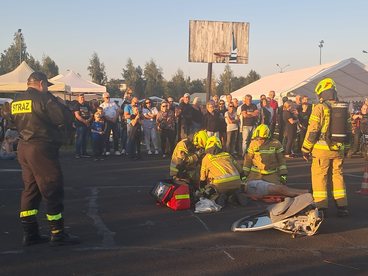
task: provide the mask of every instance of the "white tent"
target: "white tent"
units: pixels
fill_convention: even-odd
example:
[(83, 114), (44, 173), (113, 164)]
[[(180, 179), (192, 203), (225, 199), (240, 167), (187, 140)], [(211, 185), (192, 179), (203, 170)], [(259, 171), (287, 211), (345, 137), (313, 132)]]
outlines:
[(61, 82), (62, 82), (70, 86), (70, 92), (73, 93), (93, 93), (100, 94), (104, 92), (106, 92), (106, 87), (83, 79), (78, 74), (73, 71), (69, 71), (65, 76), (60, 74), (61, 75), (56, 76), (49, 81), (54, 82), (54, 81)]
[(275, 74), (264, 77), (254, 82), (231, 93), (232, 97), (242, 99), (246, 94), (250, 94), (255, 99), (259, 99), (261, 94), (268, 95), (269, 90), (274, 90), (278, 99), (284, 96), (306, 95), (313, 100), (317, 98), (314, 92), (315, 87), (320, 80), (324, 78), (329, 77), (335, 81), (337, 88), (338, 96), (340, 100), (349, 101), (363, 100), (368, 94), (368, 72), (365, 65), (354, 58), (350, 58), (342, 61), (328, 64)]
[[(0, 93), (15, 92), (19, 92), (27, 90), (27, 80), (31, 73), (35, 72), (24, 60), (17, 68), (10, 72), (6, 74), (0, 76)], [(55, 84), (49, 87), (49, 91), (68, 91), (69, 87), (65, 85), (65, 83), (60, 82), (50, 81)]]

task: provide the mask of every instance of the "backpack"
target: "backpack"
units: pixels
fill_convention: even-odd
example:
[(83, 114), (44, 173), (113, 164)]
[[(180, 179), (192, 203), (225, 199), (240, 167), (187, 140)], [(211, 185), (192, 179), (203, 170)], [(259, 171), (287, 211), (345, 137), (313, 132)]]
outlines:
[(347, 134), (348, 130), (348, 117), (349, 119), (348, 103), (344, 102), (335, 102), (333, 103), (326, 103), (326, 106), (329, 108), (330, 112), (329, 126), (326, 135), (326, 141), (329, 146), (333, 143), (349, 143), (349, 138)]
[(166, 206), (174, 210), (182, 210), (189, 209), (191, 205), (189, 185), (184, 182), (175, 181), (171, 179), (165, 179), (167, 180), (162, 180), (157, 183), (152, 189), (150, 193), (152, 197), (156, 200), (157, 204), (162, 206)]

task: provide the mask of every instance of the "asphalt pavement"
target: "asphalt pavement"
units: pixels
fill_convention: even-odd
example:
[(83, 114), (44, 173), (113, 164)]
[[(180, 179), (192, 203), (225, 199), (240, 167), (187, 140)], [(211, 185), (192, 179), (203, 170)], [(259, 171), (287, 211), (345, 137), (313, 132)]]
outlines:
[[(65, 223), (68, 231), (81, 237), (82, 243), (78, 245), (52, 248), (45, 244), (23, 248), (21, 244), (22, 231), (18, 216), (20, 195), (22, 188), (21, 173), (18, 161), (0, 161), (0, 275), (269, 275), (327, 275), (368, 275), (368, 197), (355, 192), (361, 188), (366, 161), (357, 157), (345, 161), (344, 172), (351, 215), (346, 218), (337, 218), (334, 203), (330, 202), (329, 217), (323, 221), (318, 233), (314, 236), (293, 238), (288, 234), (273, 229), (249, 233), (233, 233), (230, 229), (233, 222), (244, 216), (261, 211), (266, 208), (268, 204), (254, 201), (245, 207), (230, 205), (219, 212), (208, 214), (197, 214), (190, 210), (176, 212), (164, 207), (156, 206), (148, 192), (156, 182), (168, 176), (169, 160), (156, 156), (144, 156), (143, 160), (132, 161), (125, 157), (111, 156), (102, 161), (95, 161), (91, 158), (85, 159), (74, 159), (73, 154), (63, 153), (60, 158), (65, 178)], [(310, 165), (301, 159), (288, 160), (289, 175), (288, 184), (292, 187), (310, 189)], [(44, 214), (44, 204), (38, 214), (42, 233), (47, 233), (48, 229)]]

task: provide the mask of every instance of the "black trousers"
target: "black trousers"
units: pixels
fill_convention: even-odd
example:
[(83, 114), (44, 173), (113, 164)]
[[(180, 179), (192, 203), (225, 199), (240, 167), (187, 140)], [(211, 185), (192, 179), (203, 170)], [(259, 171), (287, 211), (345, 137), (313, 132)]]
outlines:
[(56, 215), (62, 212), (64, 208), (63, 203), (64, 194), (63, 183), (63, 177), (59, 161), (59, 146), (48, 143), (29, 143), (20, 141), (18, 147), (18, 160), (22, 169), (22, 176), (24, 184), (24, 190), (22, 190), (20, 211), (38, 210), (42, 197), (45, 201), (46, 205), (46, 210), (48, 215)]
[[(175, 130), (167, 129), (161, 129), (160, 131), (161, 149), (163, 154), (170, 154), (173, 152), (175, 145)], [(167, 147), (167, 143), (168, 141), (168, 145)], [(167, 150), (168, 148), (168, 152)]]
[(106, 126), (105, 139), (105, 146), (106, 152), (109, 152), (110, 150), (110, 134), (112, 130), (113, 138), (113, 143), (114, 151), (118, 151), (118, 146), (119, 140), (118, 142), (119, 137), (118, 128), (118, 124), (116, 121), (115, 123), (108, 121), (106, 121), (107, 127)]
[(105, 136), (103, 135), (100, 135), (92, 137), (92, 141), (93, 153), (94, 157), (100, 157), (102, 156), (105, 140)]

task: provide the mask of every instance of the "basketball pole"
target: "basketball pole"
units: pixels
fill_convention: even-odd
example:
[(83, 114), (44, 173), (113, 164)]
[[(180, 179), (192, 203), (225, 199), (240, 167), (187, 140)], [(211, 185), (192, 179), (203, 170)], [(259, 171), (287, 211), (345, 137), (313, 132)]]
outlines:
[(207, 81), (207, 90), (206, 101), (207, 103), (210, 99), (211, 95), (212, 77), (212, 63), (208, 63)]

